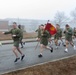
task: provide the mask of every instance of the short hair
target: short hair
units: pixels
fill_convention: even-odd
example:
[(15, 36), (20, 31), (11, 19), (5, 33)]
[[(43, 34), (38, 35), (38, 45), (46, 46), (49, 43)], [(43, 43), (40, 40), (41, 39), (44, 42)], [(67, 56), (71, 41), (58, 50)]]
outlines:
[(60, 27), (59, 23), (58, 25), (57, 23), (56, 25)]
[(13, 24), (18, 24), (15, 22), (13, 22)]
[(41, 26), (44, 26), (42, 23)]
[(18, 25), (18, 28), (21, 29), (21, 25)]
[(69, 27), (68, 23), (67, 25), (66, 23), (66, 27)]
[(46, 23), (45, 25), (47, 25)]

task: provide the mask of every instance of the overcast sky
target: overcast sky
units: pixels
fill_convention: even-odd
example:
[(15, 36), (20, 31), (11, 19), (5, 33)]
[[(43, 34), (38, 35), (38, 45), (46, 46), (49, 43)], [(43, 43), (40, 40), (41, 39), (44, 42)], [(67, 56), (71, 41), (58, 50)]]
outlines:
[(0, 19), (9, 18), (19, 18), (34, 19), (45, 19), (45, 20), (49, 19), (53, 19), (56, 12), (59, 11), (64, 11), (66, 13), (67, 17), (73, 9), (74, 10), (76, 6), (76, 0), (0, 0)]

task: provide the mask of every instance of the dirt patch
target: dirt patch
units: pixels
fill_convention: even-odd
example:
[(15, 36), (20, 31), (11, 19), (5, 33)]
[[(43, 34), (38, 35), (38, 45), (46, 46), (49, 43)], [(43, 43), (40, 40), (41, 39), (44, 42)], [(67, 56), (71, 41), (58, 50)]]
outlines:
[(6, 74), (2, 74), (5, 75), (76, 75), (76, 56), (66, 59), (60, 60), (61, 61), (52, 62), (45, 64), (36, 66), (29, 68), (17, 71)]

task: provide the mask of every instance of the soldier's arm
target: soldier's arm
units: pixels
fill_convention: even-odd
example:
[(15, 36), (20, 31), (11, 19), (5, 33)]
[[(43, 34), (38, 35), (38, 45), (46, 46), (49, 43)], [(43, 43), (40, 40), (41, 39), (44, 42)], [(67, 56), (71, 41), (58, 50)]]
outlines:
[(69, 30), (67, 33), (71, 35), (73, 34), (72, 30)]
[(65, 34), (66, 32), (67, 31), (62, 32)]
[(74, 30), (72, 33), (74, 37)]
[(2, 33), (7, 34), (11, 34), (12, 32), (12, 30), (5, 32)]
[(34, 32), (38, 32), (38, 28), (37, 30)]
[(41, 31), (38, 31), (38, 38), (42, 37), (41, 36)]

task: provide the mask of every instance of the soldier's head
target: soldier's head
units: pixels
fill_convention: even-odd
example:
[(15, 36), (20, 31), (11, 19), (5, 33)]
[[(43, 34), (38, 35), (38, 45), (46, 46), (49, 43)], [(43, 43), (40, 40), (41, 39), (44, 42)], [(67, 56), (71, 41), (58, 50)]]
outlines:
[(41, 31), (42, 30), (44, 29), (44, 25), (42, 24), (40, 27)]
[(59, 24), (56, 24), (56, 27), (57, 29), (61, 27), (60, 26)]
[(76, 30), (76, 28), (74, 26), (74, 30)]
[(50, 20), (48, 20), (47, 23), (50, 23)]
[(17, 23), (15, 22), (13, 22), (13, 28), (17, 28)]
[(66, 29), (69, 29), (70, 27), (67, 23), (65, 26)]
[(21, 25), (18, 25), (18, 28), (21, 29)]

